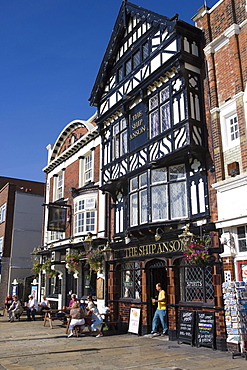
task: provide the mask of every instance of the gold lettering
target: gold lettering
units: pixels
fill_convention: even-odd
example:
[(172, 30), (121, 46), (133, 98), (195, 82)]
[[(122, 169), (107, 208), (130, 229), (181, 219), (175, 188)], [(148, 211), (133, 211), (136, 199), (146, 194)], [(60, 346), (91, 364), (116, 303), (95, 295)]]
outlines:
[(140, 135), (141, 134), (146, 131), (146, 126), (142, 126), (142, 127), (135, 131), (130, 135), (130, 140), (131, 140), (136, 137)]
[(142, 115), (142, 111), (140, 111), (138, 112), (132, 116), (132, 119), (133, 121), (141, 117)]
[(157, 251), (157, 253), (162, 253), (163, 252), (162, 247), (163, 246), (159, 243)]
[(183, 251), (184, 247), (183, 243), (179, 240), (172, 240), (172, 241), (154, 244), (149, 244), (136, 247), (132, 247), (128, 248), (125, 249), (126, 254), (125, 255), (126, 258), (132, 257), (139, 256), (158, 254), (169, 252)]
[(132, 129), (134, 130), (142, 125), (143, 119), (142, 119), (138, 121), (132, 125)]

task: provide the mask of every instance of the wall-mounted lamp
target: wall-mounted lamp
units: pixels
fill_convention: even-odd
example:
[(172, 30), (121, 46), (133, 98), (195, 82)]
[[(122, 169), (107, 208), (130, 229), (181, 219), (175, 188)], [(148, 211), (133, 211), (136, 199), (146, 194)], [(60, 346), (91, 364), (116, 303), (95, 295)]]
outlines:
[(105, 246), (103, 250), (104, 256), (105, 254), (105, 259), (106, 261), (110, 261), (112, 257), (113, 250), (111, 249), (109, 241), (108, 241)]
[(126, 234), (125, 239), (125, 244), (129, 244), (131, 241), (131, 237), (130, 239), (129, 234)]
[(189, 231), (189, 224), (186, 224), (184, 229), (183, 233), (178, 236), (186, 245), (190, 244), (195, 236), (194, 234)]
[(157, 228), (156, 231), (154, 238), (155, 238), (155, 241), (159, 241), (164, 233), (165, 233), (161, 228)]
[(224, 232), (221, 236), (220, 238), (221, 244), (228, 247), (232, 256), (233, 255), (236, 253), (235, 248), (235, 243), (234, 238), (232, 234), (233, 233), (228, 232)]
[(84, 240), (84, 247), (87, 254), (90, 250), (92, 246), (93, 239), (92, 238), (92, 233), (90, 232), (88, 232), (87, 236)]

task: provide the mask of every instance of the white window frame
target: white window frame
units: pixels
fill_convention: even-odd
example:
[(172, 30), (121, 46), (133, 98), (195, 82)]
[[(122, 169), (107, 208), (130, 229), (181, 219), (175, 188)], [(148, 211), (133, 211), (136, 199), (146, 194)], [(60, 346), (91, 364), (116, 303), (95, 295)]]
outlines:
[(93, 181), (94, 179), (94, 151), (91, 151), (80, 157), (80, 161), (79, 182), (79, 186), (82, 187), (88, 183)]
[[(87, 235), (89, 231), (90, 232), (92, 233), (96, 233), (97, 225), (97, 200), (95, 195), (87, 195), (89, 196), (84, 196), (76, 197), (74, 200), (74, 235)], [(93, 224), (92, 220), (94, 220)]]
[(87, 154), (84, 159), (84, 184), (85, 184), (93, 180), (93, 152), (91, 152)]
[(227, 102), (224, 106), (220, 108), (220, 113), (221, 131), (223, 150), (224, 152), (236, 146), (240, 145), (239, 131), (239, 127), (238, 130), (238, 137), (233, 140), (231, 140), (231, 134), (230, 125), (231, 119), (237, 118), (238, 122), (238, 118), (236, 112), (236, 104), (235, 100), (229, 103)]
[(0, 223), (1, 223), (5, 222), (6, 216), (6, 203), (4, 203), (0, 208)]
[(4, 237), (0, 237), (0, 258), (2, 256), (3, 248)]
[(55, 201), (59, 199), (63, 198), (64, 190), (64, 171), (61, 171), (57, 173), (57, 174), (54, 178), (54, 195), (53, 200)]

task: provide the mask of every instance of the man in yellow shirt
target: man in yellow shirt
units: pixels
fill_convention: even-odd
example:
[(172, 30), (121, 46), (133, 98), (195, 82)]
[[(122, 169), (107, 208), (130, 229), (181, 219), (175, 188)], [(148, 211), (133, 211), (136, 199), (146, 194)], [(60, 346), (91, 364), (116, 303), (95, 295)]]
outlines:
[(168, 329), (167, 327), (166, 306), (166, 299), (165, 292), (162, 288), (161, 284), (157, 282), (156, 286), (156, 290), (159, 292), (158, 299), (152, 299), (153, 304), (157, 302), (158, 306), (155, 312), (152, 323), (152, 330), (151, 335), (156, 336), (160, 335), (159, 332), (159, 324), (161, 324), (163, 332), (162, 335), (165, 335)]

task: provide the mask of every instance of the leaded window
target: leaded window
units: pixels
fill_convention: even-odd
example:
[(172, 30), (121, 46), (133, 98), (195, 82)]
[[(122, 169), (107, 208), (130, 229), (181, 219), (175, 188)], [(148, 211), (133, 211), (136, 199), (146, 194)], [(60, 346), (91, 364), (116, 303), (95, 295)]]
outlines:
[(141, 57), (140, 50), (138, 50), (133, 56), (133, 69), (134, 69), (139, 65), (141, 61)]
[(167, 86), (149, 99), (149, 118), (150, 134), (150, 138), (154, 137), (165, 131), (171, 127), (171, 116), (170, 101), (169, 96), (170, 98), (169, 86)]
[(141, 278), (140, 263), (138, 262), (128, 262), (126, 263), (121, 265), (121, 298), (141, 299)]
[(113, 126), (112, 137), (113, 135), (112, 142), (112, 154), (113, 160), (127, 153), (128, 149), (128, 139), (127, 126), (127, 122), (125, 118), (119, 121), (115, 124)]
[(144, 173), (131, 179), (130, 182), (130, 225), (132, 226), (136, 226), (139, 224), (147, 223), (148, 221), (148, 201), (147, 196), (148, 198), (147, 181), (147, 172), (144, 172)]
[(142, 58), (143, 60), (147, 58), (149, 54), (149, 47), (148, 42), (147, 42), (143, 44), (142, 49)]
[[(203, 268), (198, 266), (180, 266), (180, 300), (186, 302), (198, 302), (212, 304), (214, 303), (214, 287), (212, 281), (213, 274), (213, 270), (212, 266), (207, 266)], [(183, 261), (183, 264), (187, 262)]]
[(184, 164), (179, 165), (150, 170), (132, 178), (130, 181), (129, 198), (130, 208), (129, 220), (130, 218), (130, 226), (132, 227), (149, 222), (149, 212), (150, 214), (150, 219), (154, 222), (184, 218), (188, 216), (187, 194), (186, 185), (186, 173)]

